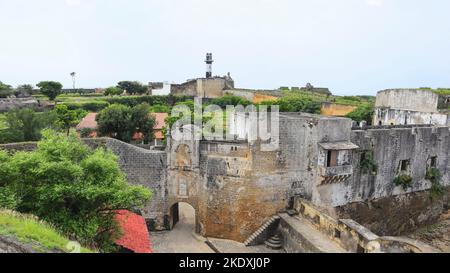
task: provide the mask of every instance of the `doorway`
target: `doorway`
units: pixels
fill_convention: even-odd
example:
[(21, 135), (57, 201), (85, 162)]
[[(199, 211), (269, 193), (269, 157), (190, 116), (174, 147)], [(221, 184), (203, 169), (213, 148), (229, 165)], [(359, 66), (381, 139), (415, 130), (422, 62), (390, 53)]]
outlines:
[(198, 224), (197, 221), (196, 212), (194, 208), (189, 204), (184, 202), (180, 202), (175, 204), (170, 208), (171, 222), (171, 229), (180, 229), (194, 231), (199, 234)]

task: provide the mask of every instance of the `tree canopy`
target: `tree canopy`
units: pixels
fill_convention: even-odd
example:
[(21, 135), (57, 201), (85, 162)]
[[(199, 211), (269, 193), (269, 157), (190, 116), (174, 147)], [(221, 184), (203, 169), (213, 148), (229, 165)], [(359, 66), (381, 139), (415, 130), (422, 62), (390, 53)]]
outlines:
[(148, 91), (148, 87), (139, 82), (135, 81), (122, 81), (117, 84), (117, 87), (121, 89), (121, 90), (125, 90), (130, 94), (143, 94), (147, 92)]
[(149, 143), (153, 138), (153, 129), (155, 122), (154, 118), (150, 113), (150, 108), (148, 104), (140, 104), (133, 107), (117, 104), (113, 104), (98, 113), (97, 117), (98, 129), (99, 134), (102, 135), (112, 137), (129, 143), (135, 133), (143, 133), (144, 143)]
[(38, 141), (41, 137), (41, 131), (42, 129), (50, 127), (55, 123), (56, 119), (55, 113), (51, 111), (43, 113), (38, 113), (33, 110), (28, 108), (23, 108), (25, 109), (21, 109), (8, 112), (5, 116), (5, 128), (0, 129), (0, 143), (22, 142), (29, 141)]
[(122, 89), (118, 87), (109, 87), (105, 89), (104, 94), (105, 96), (109, 96), (120, 95), (123, 93), (123, 89)]
[(111, 151), (101, 148), (93, 150), (81, 142), (74, 133), (69, 136), (50, 130), (43, 130), (43, 140), (39, 142), (37, 150), (30, 152), (20, 152), (10, 155), (4, 151), (0, 152), (0, 207), (7, 207), (23, 213), (33, 214), (50, 223), (67, 236), (74, 238), (84, 245), (94, 247), (104, 251), (112, 250), (114, 241), (120, 234), (120, 229), (114, 219), (115, 211), (124, 209), (129, 210), (142, 208), (151, 196), (151, 192), (142, 186), (132, 186), (126, 183), (125, 174), (120, 170), (117, 157)]
[(39, 83), (36, 85), (40, 88), (40, 92), (49, 98), (49, 100), (53, 101), (61, 92), (62, 88), (63, 87), (61, 83), (52, 81), (43, 81)]
[(361, 122), (362, 121), (367, 121), (367, 124), (371, 125), (374, 112), (374, 108), (373, 104), (366, 104), (358, 106), (355, 110), (354, 110), (347, 115), (346, 117), (350, 118), (355, 121)]
[(56, 121), (56, 125), (63, 130), (67, 131), (67, 135), (69, 135), (70, 128), (78, 123), (78, 119), (77, 112), (68, 109), (68, 105), (61, 104), (56, 106), (54, 112), (55, 110), (57, 120)]
[(12, 86), (5, 84), (4, 83), (0, 81), (0, 98), (5, 98), (13, 94), (13, 91)]

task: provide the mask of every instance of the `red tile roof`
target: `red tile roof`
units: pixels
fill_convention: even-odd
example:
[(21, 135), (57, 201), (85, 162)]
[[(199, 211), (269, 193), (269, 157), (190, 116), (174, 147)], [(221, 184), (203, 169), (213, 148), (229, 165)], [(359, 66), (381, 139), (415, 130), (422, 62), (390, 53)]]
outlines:
[(116, 219), (121, 227), (123, 235), (119, 239), (115, 241), (116, 244), (132, 251), (136, 253), (152, 253), (151, 244), (149, 237), (149, 233), (144, 218), (136, 214), (126, 210), (121, 210), (116, 212)]
[(168, 113), (153, 113), (151, 114), (155, 117), (156, 125), (155, 123), (154, 129), (159, 130), (163, 129), (166, 125), (165, 120), (168, 116)]
[(97, 125), (96, 117), (97, 113), (88, 113), (87, 116), (82, 119), (82, 120), (76, 127), (77, 130), (81, 130), (85, 128), (93, 129), (97, 129), (98, 123)]

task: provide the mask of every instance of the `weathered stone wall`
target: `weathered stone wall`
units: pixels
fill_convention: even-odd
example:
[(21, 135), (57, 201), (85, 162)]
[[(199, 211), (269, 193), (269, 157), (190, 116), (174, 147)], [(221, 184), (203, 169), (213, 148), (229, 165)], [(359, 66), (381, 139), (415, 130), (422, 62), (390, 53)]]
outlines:
[[(422, 127), (414, 128), (356, 130), (351, 132), (351, 141), (361, 148), (353, 153), (353, 173), (352, 178), (342, 183), (337, 183), (329, 185), (323, 185), (318, 187), (323, 204), (334, 207), (354, 202), (358, 202), (387, 197), (401, 195), (408, 193), (427, 190), (431, 188), (431, 182), (425, 178), (432, 156), (437, 159), (437, 167), (442, 175), (441, 184), (445, 186), (450, 186), (450, 163), (449, 158), (450, 136), (448, 127)], [(402, 160), (409, 160), (409, 166), (407, 172), (413, 179), (411, 186), (405, 190), (400, 186), (395, 186), (394, 179), (400, 172), (400, 165)], [(377, 166), (376, 174), (362, 172), (360, 161), (361, 154), (366, 151), (373, 151), (373, 160)]]
[(443, 212), (447, 211), (450, 207), (450, 189), (448, 186), (441, 197), (431, 198), (429, 191), (415, 192), (401, 195), (384, 197), (363, 202), (353, 202), (336, 208), (337, 217), (352, 219), (363, 225), (379, 235), (388, 236), (396, 236), (405, 235), (419, 228), (435, 223), (439, 218)]
[(182, 95), (193, 96), (197, 96), (197, 80), (191, 80), (181, 84), (172, 84), (170, 88), (172, 90), (170, 91), (172, 95)]
[(172, 84), (170, 88), (173, 95), (182, 95), (195, 96), (203, 98), (215, 98), (223, 96), (224, 90), (230, 88), (234, 88), (234, 82), (230, 79), (226, 77), (214, 77), (212, 78), (201, 78), (190, 80), (184, 83), (180, 84)]
[(30, 98), (14, 98), (0, 99), (0, 112), (5, 112), (17, 109), (26, 108), (37, 108), (39, 105), (38, 101), (34, 98), (32, 97), (28, 97)]
[(406, 110), (422, 112), (437, 112), (438, 100), (438, 95), (429, 90), (405, 89), (390, 89), (388, 90), (380, 91), (377, 95), (375, 107), (378, 108), (388, 108), (402, 110)]
[(443, 126), (447, 125), (447, 121), (448, 115), (440, 113), (419, 112), (385, 108), (377, 108), (374, 113), (373, 124), (376, 125), (404, 125), (419, 124), (438, 125)]
[(114, 139), (106, 139), (105, 146), (113, 151), (119, 158), (119, 164), (121, 169), (127, 176), (127, 181), (132, 184), (145, 186), (153, 191), (151, 202), (141, 211), (151, 230), (157, 229), (158, 230), (165, 229), (164, 218), (167, 199), (166, 185), (167, 179), (166, 164), (167, 160), (166, 153), (161, 151), (155, 151), (143, 149)]

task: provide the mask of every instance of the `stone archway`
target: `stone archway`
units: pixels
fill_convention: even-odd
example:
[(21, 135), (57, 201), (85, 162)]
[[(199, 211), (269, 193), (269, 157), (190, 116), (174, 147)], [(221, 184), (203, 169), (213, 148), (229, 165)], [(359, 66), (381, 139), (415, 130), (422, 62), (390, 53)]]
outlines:
[(170, 229), (173, 230), (177, 225), (182, 227), (178, 228), (188, 231), (195, 231), (195, 233), (199, 233), (200, 231), (198, 219), (198, 215), (194, 207), (187, 203), (183, 202), (177, 202), (170, 207)]

